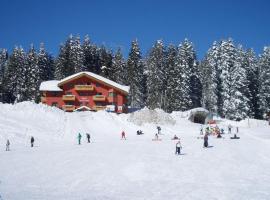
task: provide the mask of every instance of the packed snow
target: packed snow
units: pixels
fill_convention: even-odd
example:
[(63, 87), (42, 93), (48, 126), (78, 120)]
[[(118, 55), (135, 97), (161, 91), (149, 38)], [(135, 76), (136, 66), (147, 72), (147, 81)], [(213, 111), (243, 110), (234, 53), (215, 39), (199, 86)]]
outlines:
[[(249, 119), (239, 122), (224, 120), (219, 125), (226, 133), (221, 140), (213, 136), (209, 137), (210, 148), (203, 148), (203, 141), (200, 134), (201, 125), (190, 122), (186, 113), (176, 112), (169, 114), (159, 110), (151, 111), (144, 109), (136, 113), (119, 115), (103, 111), (95, 112), (82, 112), (66, 113), (56, 108), (28, 102), (12, 105), (0, 103), (0, 200), (46, 200), (50, 199), (65, 200), (107, 199), (114, 200), (161, 200), (165, 199), (182, 200), (192, 199), (223, 200), (246, 200), (250, 199), (266, 200), (270, 199), (270, 127), (266, 121)], [(174, 135), (180, 136), (182, 146), (181, 155), (175, 155), (175, 145), (177, 141), (171, 140)], [(235, 126), (239, 127), (240, 140), (229, 139), (236, 130)], [(157, 126), (161, 127), (160, 141), (152, 141), (157, 131)], [(77, 145), (77, 136), (79, 132), (83, 135), (82, 145)], [(7, 139), (11, 141), (10, 151), (5, 151), (5, 144)], [(35, 148), (30, 147), (30, 136), (35, 138)], [(86, 142), (86, 133), (91, 133), (91, 144)], [(232, 134), (227, 134), (227, 128), (229, 124), (233, 126)], [(123, 129), (126, 133), (127, 140), (120, 140)], [(144, 135), (136, 135), (136, 130), (142, 130)]]

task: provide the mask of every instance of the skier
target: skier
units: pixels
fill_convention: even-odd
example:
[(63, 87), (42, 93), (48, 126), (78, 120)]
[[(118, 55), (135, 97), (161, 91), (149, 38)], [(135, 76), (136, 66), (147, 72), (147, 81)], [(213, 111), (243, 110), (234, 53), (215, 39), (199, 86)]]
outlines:
[(181, 147), (182, 149), (181, 144), (179, 139), (178, 142), (176, 144), (176, 150), (175, 154), (176, 154), (180, 155), (181, 153)]
[(86, 134), (88, 143), (90, 143), (90, 138), (91, 138), (89, 133)]
[(156, 132), (155, 136), (155, 140), (158, 140), (158, 134)]
[(161, 128), (158, 126), (157, 125), (158, 134), (160, 134)]
[(10, 147), (9, 149), (10, 145), (10, 141), (8, 140), (7, 139), (6, 147), (6, 151), (10, 151)]
[(122, 130), (121, 139), (125, 139), (126, 141), (125, 132), (123, 131)]
[(81, 137), (82, 137), (80, 133), (79, 133), (77, 137), (78, 139), (78, 145), (82, 144), (81, 143)]
[(237, 126), (236, 128), (236, 132), (238, 135), (239, 131), (239, 128)]
[(228, 133), (231, 134), (231, 131), (232, 127), (229, 123), (228, 129)]
[(204, 136), (204, 147), (208, 147), (208, 135), (207, 132)]
[(34, 146), (34, 137), (32, 135), (30, 140), (31, 144), (31, 148), (32, 147)]

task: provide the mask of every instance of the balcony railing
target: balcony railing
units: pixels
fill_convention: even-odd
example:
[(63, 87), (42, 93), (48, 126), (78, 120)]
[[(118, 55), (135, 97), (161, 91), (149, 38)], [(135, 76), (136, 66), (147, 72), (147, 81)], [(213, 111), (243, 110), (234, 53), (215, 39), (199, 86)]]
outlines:
[(66, 111), (71, 111), (75, 110), (75, 106), (73, 105), (64, 105), (63, 104), (62, 109)]
[(65, 101), (75, 101), (75, 95), (63, 95), (62, 100)]
[(93, 85), (75, 85), (75, 90), (78, 91), (93, 91), (94, 89)]
[(107, 98), (103, 95), (95, 95), (94, 97), (93, 95), (93, 100), (96, 101), (105, 101), (106, 99)]
[(95, 106), (94, 105), (93, 110), (97, 111), (101, 110), (105, 110), (106, 108), (106, 106)]

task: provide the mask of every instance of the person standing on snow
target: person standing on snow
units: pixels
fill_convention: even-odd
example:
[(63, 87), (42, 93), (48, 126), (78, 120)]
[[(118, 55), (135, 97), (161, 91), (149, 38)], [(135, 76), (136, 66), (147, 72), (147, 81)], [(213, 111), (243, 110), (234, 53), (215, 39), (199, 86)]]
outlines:
[(34, 137), (32, 135), (30, 140), (31, 144), (31, 148), (32, 147), (34, 146)]
[(121, 139), (125, 139), (126, 141), (126, 135), (124, 131), (122, 131), (121, 135)]
[(208, 147), (208, 135), (207, 132), (204, 136), (204, 147)]
[(89, 133), (86, 134), (88, 143), (90, 143), (90, 138), (91, 138)]
[(160, 139), (158, 137), (158, 133), (156, 133), (155, 136), (155, 140), (156, 140)]
[(79, 133), (77, 137), (78, 139), (78, 145), (82, 144), (81, 143), (81, 139), (82, 137), (80, 133)]
[(11, 141), (7, 140), (6, 147), (6, 151), (10, 151), (10, 142)]
[(176, 154), (180, 155), (181, 153), (181, 147), (182, 149), (181, 144), (179, 139), (178, 142), (176, 144), (176, 150), (175, 154)]

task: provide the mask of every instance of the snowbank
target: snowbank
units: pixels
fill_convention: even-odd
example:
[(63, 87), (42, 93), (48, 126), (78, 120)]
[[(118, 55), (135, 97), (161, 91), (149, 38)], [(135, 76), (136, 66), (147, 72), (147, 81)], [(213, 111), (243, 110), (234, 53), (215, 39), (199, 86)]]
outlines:
[(147, 108), (145, 108), (143, 109), (130, 114), (128, 121), (132, 122), (138, 125), (142, 125), (146, 123), (151, 123), (159, 125), (174, 125), (176, 122), (171, 115), (167, 113), (160, 109), (150, 110)]

